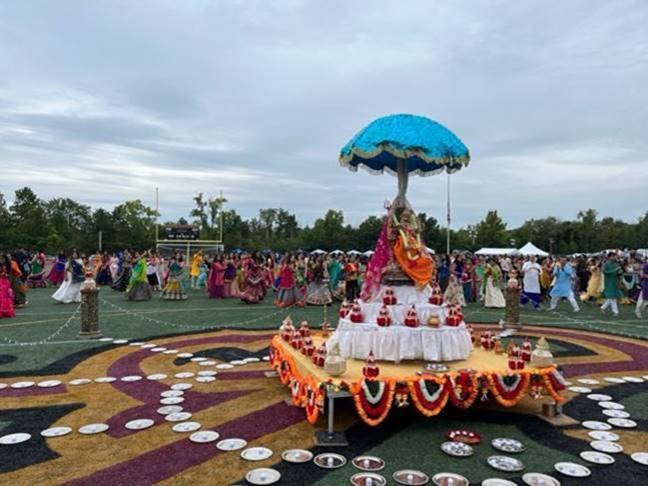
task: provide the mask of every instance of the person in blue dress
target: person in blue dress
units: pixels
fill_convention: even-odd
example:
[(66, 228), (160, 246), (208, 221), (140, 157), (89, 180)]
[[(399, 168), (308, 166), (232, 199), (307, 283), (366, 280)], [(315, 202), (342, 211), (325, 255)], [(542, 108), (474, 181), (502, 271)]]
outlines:
[(572, 306), (574, 312), (579, 312), (580, 309), (574, 295), (572, 284), (573, 283), (574, 271), (570, 263), (568, 263), (565, 257), (560, 257), (559, 261), (553, 266), (553, 274), (554, 280), (553, 287), (550, 292), (551, 301), (549, 310), (555, 310), (558, 303), (562, 298), (566, 298)]

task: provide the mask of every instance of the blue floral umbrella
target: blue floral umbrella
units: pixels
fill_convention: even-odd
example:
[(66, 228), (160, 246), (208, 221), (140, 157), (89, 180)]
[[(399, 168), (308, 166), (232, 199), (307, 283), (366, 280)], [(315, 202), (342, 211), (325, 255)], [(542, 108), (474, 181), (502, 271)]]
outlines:
[(445, 171), (449, 173), (456, 172), (469, 163), (470, 157), (468, 149), (456, 135), (442, 125), (428, 118), (409, 114), (397, 114), (378, 118), (360, 131), (340, 150), (340, 164), (355, 172), (360, 166), (372, 173), (381, 173), (385, 171), (398, 175), (399, 198), (405, 198), (409, 174), (412, 173), (425, 176)]

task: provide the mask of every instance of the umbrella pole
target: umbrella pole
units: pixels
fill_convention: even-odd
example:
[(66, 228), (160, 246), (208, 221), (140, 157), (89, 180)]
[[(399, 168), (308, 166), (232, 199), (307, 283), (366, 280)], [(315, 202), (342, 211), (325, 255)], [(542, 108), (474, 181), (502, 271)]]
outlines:
[(408, 179), (409, 173), (407, 169), (407, 161), (403, 159), (398, 159), (397, 162), (398, 189), (397, 201), (400, 203), (399, 206), (406, 206), (406, 193), (408, 185)]

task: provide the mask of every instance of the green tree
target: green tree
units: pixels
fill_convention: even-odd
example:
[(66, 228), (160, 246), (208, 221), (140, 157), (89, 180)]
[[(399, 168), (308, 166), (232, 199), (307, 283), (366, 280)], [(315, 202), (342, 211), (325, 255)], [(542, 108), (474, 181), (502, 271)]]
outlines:
[(359, 224), (358, 228), (353, 231), (355, 234), (355, 241), (354, 246), (356, 246), (359, 251), (373, 250), (374, 247), (382, 229), (383, 223), (383, 219), (375, 216), (370, 216)]
[(51, 233), (51, 227), (48, 220), (44, 204), (29, 187), (25, 187), (15, 191), (15, 198), (13, 203), (10, 208), (11, 222), (9, 234), (9, 238), (12, 242), (13, 246), (20, 247), (25, 247), (35, 249), (44, 249), (47, 247), (48, 239)]
[(92, 212), (89, 206), (80, 204), (73, 200), (68, 198), (55, 198), (45, 202), (45, 208), (46, 214), (52, 229), (48, 241), (48, 248), (78, 248), (88, 252), (91, 249), (85, 247), (93, 241), (96, 241), (96, 235), (91, 234), (90, 224), (92, 220)]
[(145, 250), (154, 247), (155, 231), (155, 222), (158, 215), (156, 210), (145, 205), (139, 200), (127, 201), (113, 209), (112, 215), (115, 227), (117, 246), (122, 247), (130, 246), (138, 250)]
[(509, 245), (509, 237), (506, 229), (506, 225), (495, 210), (490, 210), (487, 214), (484, 220), (477, 224), (476, 229), (476, 245), (483, 247), (504, 247)]

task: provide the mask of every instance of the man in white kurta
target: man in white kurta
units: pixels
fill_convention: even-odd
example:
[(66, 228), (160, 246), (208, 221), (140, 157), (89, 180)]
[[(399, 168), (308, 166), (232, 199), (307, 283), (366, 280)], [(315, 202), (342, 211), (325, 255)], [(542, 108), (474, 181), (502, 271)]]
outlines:
[(521, 304), (524, 305), (530, 301), (535, 309), (540, 309), (540, 304), (541, 291), (540, 286), (540, 276), (542, 272), (542, 268), (536, 261), (536, 256), (529, 256), (522, 267), (523, 279), (523, 291), (521, 294)]

